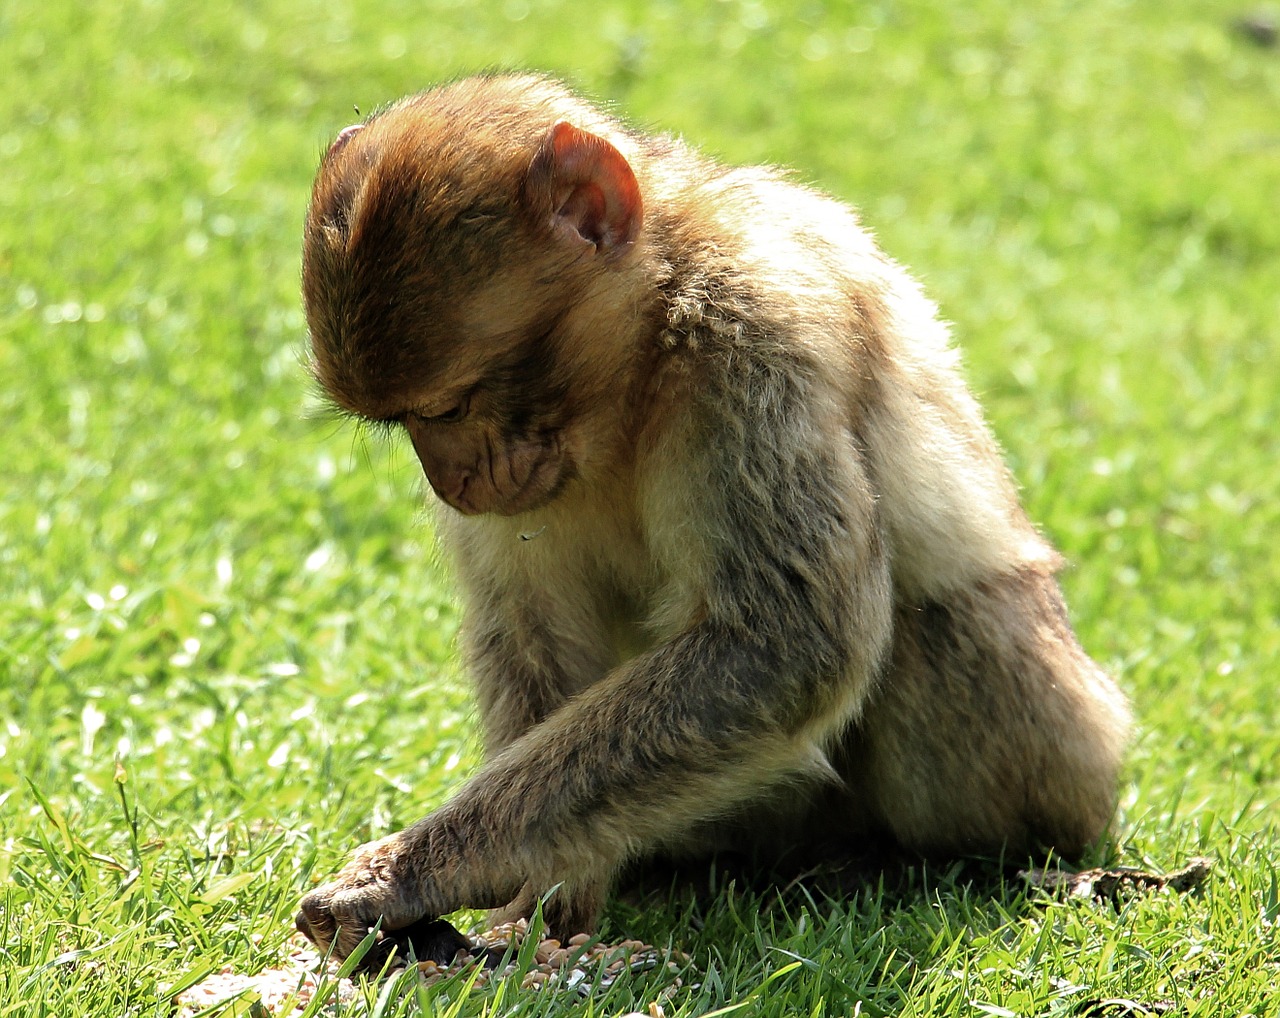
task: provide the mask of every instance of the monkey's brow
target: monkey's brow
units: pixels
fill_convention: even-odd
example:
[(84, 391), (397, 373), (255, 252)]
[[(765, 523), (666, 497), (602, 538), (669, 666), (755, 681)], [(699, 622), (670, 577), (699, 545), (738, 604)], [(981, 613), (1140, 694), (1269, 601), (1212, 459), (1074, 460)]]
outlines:
[(354, 423), (358, 428), (371, 427), (380, 431), (384, 429), (390, 430), (397, 422), (393, 419), (385, 419), (364, 414), (343, 405), (326, 392), (320, 390), (315, 408), (307, 414), (313, 420), (343, 424)]

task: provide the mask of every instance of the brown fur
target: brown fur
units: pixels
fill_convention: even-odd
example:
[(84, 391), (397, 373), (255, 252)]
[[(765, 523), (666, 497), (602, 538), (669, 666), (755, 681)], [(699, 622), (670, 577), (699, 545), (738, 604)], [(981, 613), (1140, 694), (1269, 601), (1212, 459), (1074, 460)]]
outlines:
[[(449, 803), (406, 831), (361, 849), (346, 870), (304, 900), (299, 927), (344, 956), (380, 917), (387, 932), (463, 906), (523, 909), (557, 884), (548, 915), (562, 933), (591, 927), (617, 868), (647, 853), (709, 850), (727, 838), (781, 854), (800, 838), (856, 848), (873, 833), (925, 852), (1080, 850), (1105, 830), (1129, 722), (1125, 698), (1078, 646), (1052, 575), (1059, 559), (1028, 520), (933, 307), (844, 207), (769, 170), (722, 168), (670, 138), (636, 135), (547, 78), (498, 76), (465, 80), (400, 102), (334, 144), (316, 179), (304, 240), (304, 290), (317, 378), (338, 405), (357, 415), (404, 424), (442, 504), (437, 530), (456, 567), (467, 612), (464, 647), (476, 686), (490, 756)], [(574, 160), (548, 157), (553, 136), (573, 147)]]

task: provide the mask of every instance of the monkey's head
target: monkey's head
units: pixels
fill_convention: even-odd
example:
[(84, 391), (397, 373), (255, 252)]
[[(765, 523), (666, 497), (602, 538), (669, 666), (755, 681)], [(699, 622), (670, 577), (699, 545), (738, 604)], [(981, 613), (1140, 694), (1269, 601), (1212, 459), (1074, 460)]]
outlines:
[(574, 477), (593, 428), (585, 422), (607, 401), (620, 366), (598, 335), (610, 329), (642, 222), (641, 192), (631, 165), (606, 134), (625, 145), (620, 128), (552, 82), (534, 77), (474, 79), (411, 97), (340, 133), (322, 160), (309, 205), (303, 244), (303, 295), (310, 335), (313, 373), (331, 401), (347, 413), (404, 427), (433, 490), (462, 513), (516, 514), (545, 505)]

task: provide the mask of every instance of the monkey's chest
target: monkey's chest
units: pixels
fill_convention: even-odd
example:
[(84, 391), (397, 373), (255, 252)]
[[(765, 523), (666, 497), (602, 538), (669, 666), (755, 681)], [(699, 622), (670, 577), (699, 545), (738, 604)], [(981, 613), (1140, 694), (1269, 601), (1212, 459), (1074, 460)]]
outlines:
[(601, 620), (601, 627), (608, 645), (612, 665), (616, 665), (646, 652), (656, 645), (658, 639), (649, 626), (645, 607), (632, 597), (620, 594), (607, 604)]

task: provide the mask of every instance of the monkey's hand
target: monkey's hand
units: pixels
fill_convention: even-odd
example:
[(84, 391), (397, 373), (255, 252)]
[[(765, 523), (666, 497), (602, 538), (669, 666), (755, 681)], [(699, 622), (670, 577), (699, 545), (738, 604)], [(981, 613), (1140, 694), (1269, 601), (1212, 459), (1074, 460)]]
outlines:
[(335, 879), (305, 896), (295, 921), (297, 927), (323, 951), (330, 951), (338, 959), (346, 958), (381, 920), (378, 950), (372, 951), (363, 961), (365, 970), (380, 964), (398, 941), (405, 941), (409, 930), (421, 921), (433, 919), (428, 888), (419, 876), (418, 855), (413, 846), (415, 830), (411, 829), (359, 846), (352, 859), (337, 875)]

